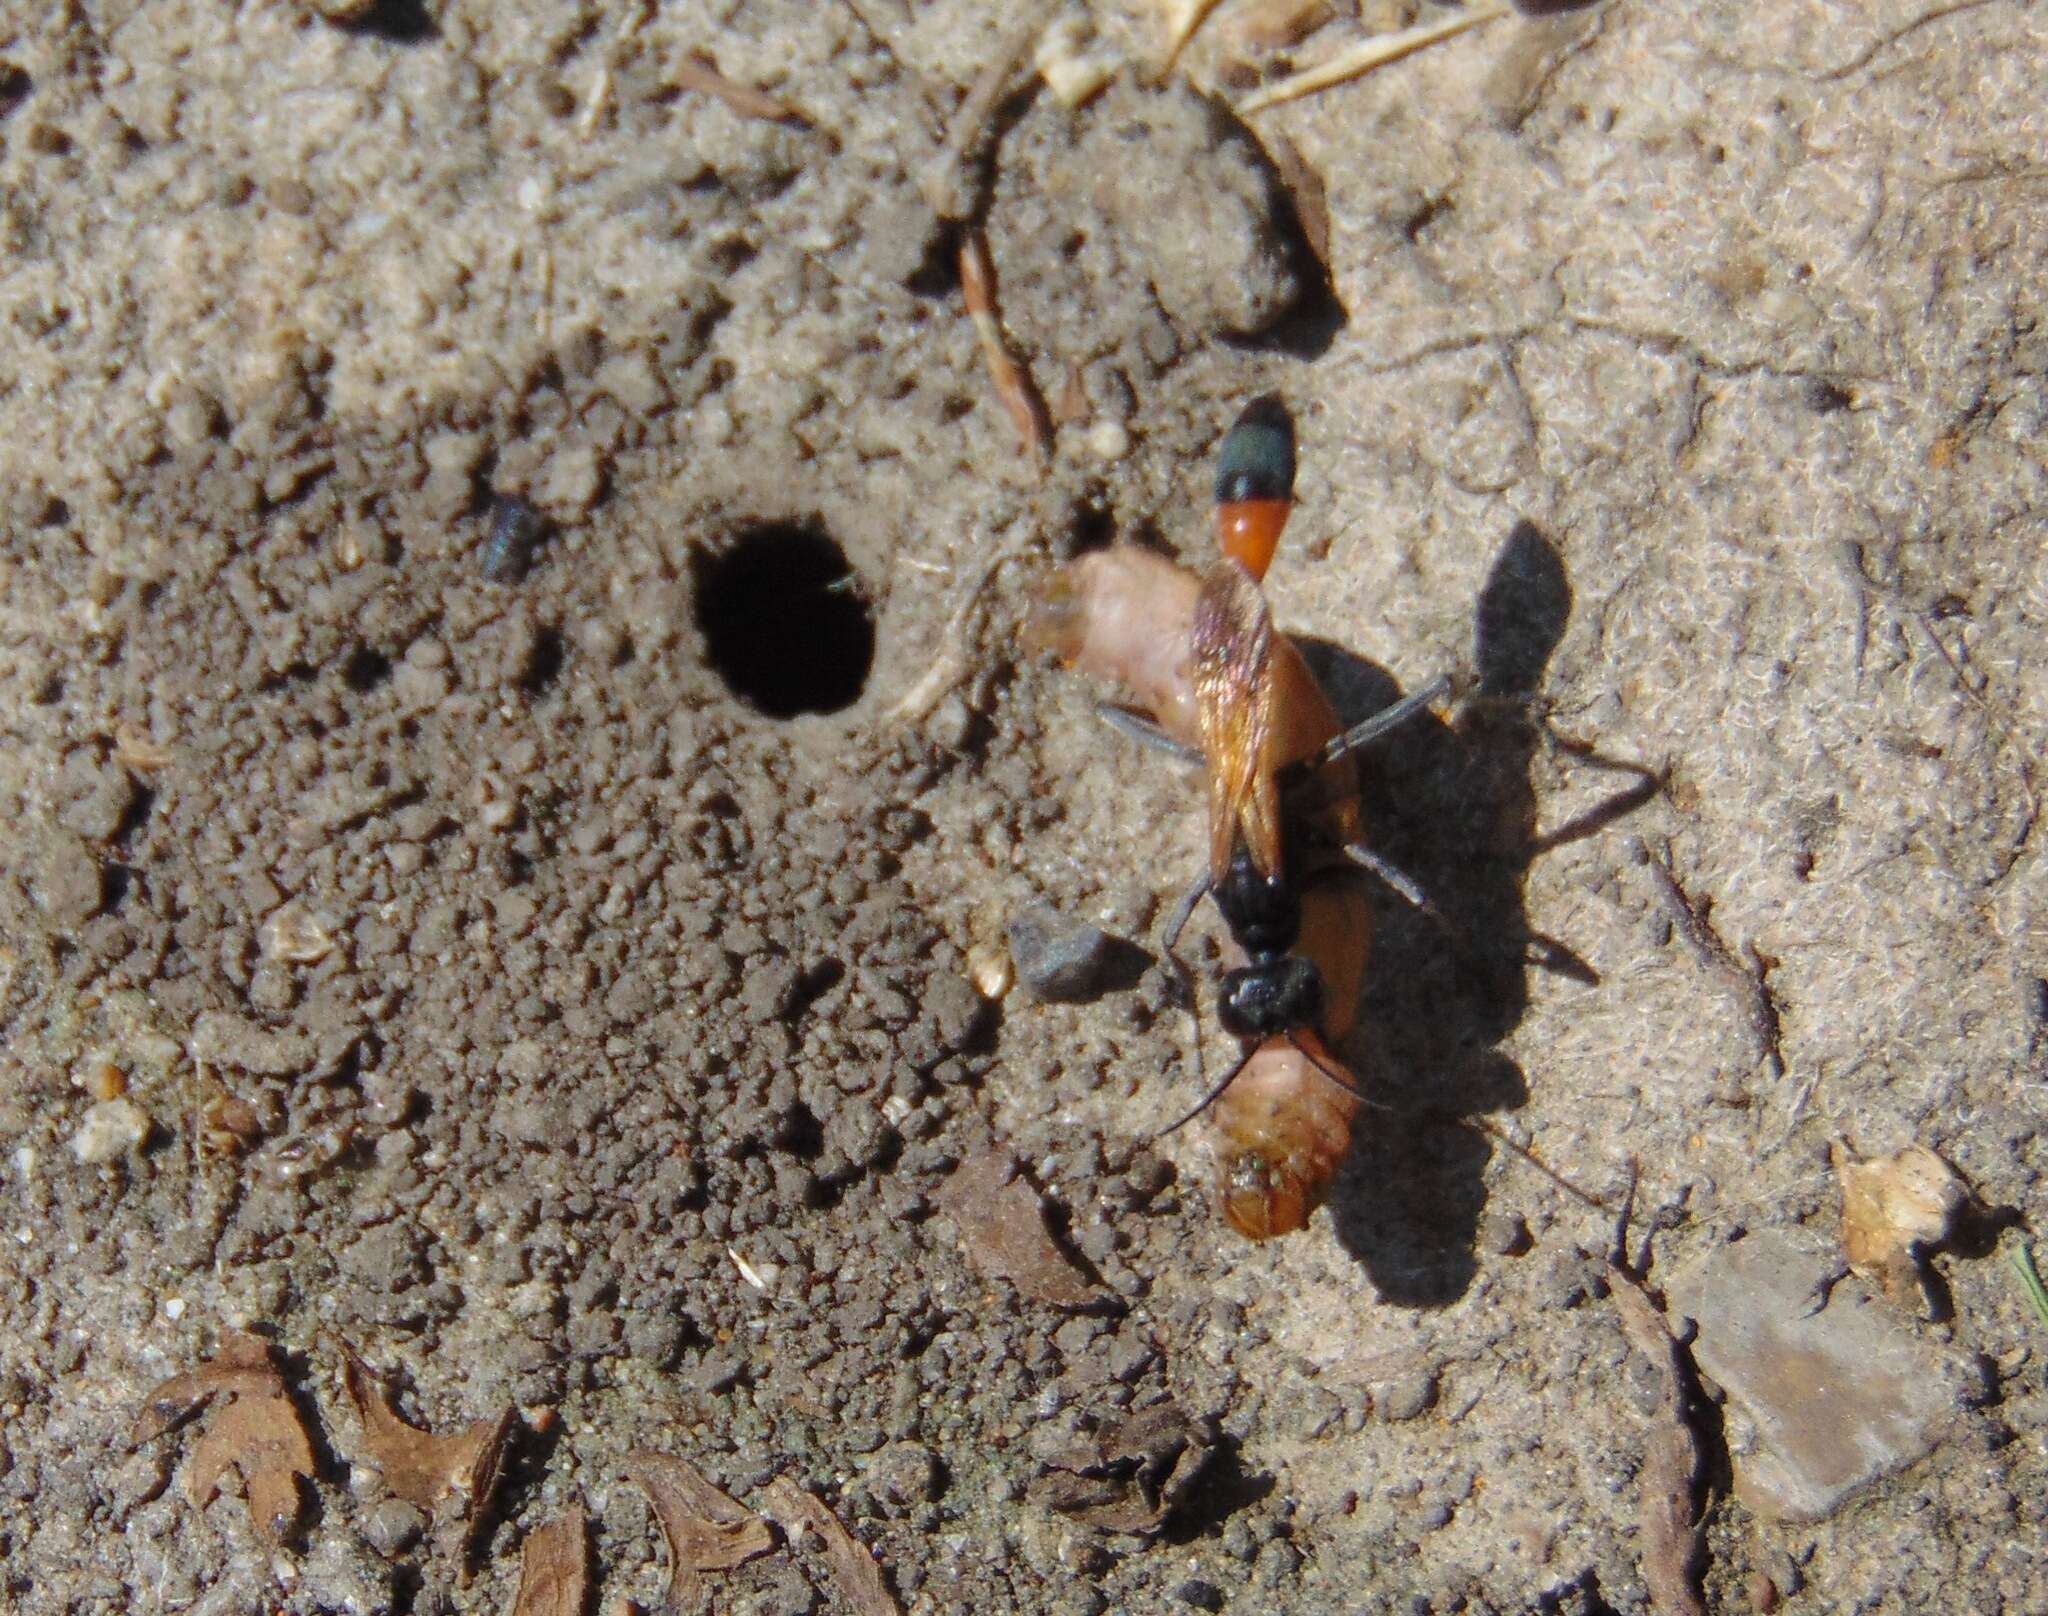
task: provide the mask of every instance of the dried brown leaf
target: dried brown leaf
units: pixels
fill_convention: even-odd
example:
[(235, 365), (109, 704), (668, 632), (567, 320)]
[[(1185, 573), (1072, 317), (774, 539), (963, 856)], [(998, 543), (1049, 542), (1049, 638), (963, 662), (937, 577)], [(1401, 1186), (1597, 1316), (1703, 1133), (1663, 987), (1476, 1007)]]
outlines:
[(785, 1477), (778, 1477), (763, 1492), (770, 1512), (795, 1544), (805, 1529), (822, 1539), (828, 1569), (845, 1599), (858, 1616), (901, 1616), (901, 1609), (885, 1582), (880, 1568), (870, 1552), (852, 1537), (823, 1503)]
[(579, 1503), (563, 1515), (539, 1527), (528, 1536), (522, 1550), (521, 1575), (512, 1616), (582, 1616), (589, 1605), (591, 1562), (586, 1513)]
[(941, 1210), (954, 1221), (968, 1259), (984, 1274), (1008, 1279), (1024, 1296), (1059, 1307), (1083, 1307), (1095, 1299), (1095, 1288), (1054, 1241), (1046, 1225), (1041, 1197), (1031, 1185), (1018, 1177), (1015, 1159), (1006, 1151), (992, 1149), (964, 1162), (939, 1190), (936, 1198)]
[(1967, 1188), (1951, 1167), (1932, 1151), (1916, 1144), (1887, 1157), (1859, 1162), (1839, 1140), (1831, 1146), (1831, 1158), (1842, 1187), (1842, 1252), (1851, 1270), (1880, 1284), (1894, 1304), (1915, 1308), (1927, 1300), (1921, 1266), (1922, 1252), (1947, 1240), (1968, 1200)]
[(352, 1352), (344, 1350), (342, 1383), (361, 1424), (365, 1457), (377, 1469), (393, 1494), (433, 1514), (452, 1498), (452, 1515), (475, 1526), (485, 1516), (500, 1479), (513, 1416), (511, 1409), (442, 1435), (415, 1428), (392, 1411), (382, 1383)]
[(637, 1450), (626, 1455), (622, 1469), (627, 1479), (648, 1495), (668, 1549), (669, 1571), (663, 1602), (665, 1609), (678, 1610), (702, 1592), (701, 1571), (730, 1569), (774, 1548), (774, 1539), (765, 1521), (722, 1491), (684, 1459), (647, 1450)]
[(260, 1338), (229, 1330), (214, 1357), (204, 1368), (168, 1379), (153, 1390), (134, 1434), (137, 1444), (151, 1439), (211, 1403), (216, 1403), (186, 1464), (185, 1491), (195, 1508), (203, 1508), (220, 1489), (222, 1478), (231, 1470), (239, 1478), (258, 1534), (273, 1547), (282, 1543), (297, 1524), (303, 1504), (298, 1479), (312, 1476), (315, 1460), (302, 1417), (277, 1372), (270, 1345)]

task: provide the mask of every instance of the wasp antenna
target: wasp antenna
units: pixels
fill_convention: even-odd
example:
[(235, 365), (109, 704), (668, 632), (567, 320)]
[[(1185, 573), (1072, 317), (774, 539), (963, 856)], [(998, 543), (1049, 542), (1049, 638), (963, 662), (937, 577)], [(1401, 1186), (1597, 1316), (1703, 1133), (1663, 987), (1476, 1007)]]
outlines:
[(1365, 1096), (1348, 1073), (1340, 1066), (1320, 1055), (1304, 1038), (1298, 1030), (1287, 1035), (1287, 1040), (1310, 1064), (1320, 1075), (1364, 1106), (1375, 1110), (1392, 1112), (1393, 1108)]
[(1248, 403), (1226, 435), (1218, 453), (1215, 499), (1219, 543), (1225, 554), (1240, 562), (1256, 580), (1266, 573), (1291, 510), (1296, 469), (1296, 442), (1292, 416), (1279, 396), (1270, 393)]
[(1109, 728), (1151, 750), (1163, 752), (1179, 762), (1197, 764), (1205, 761), (1205, 755), (1200, 748), (1177, 740), (1166, 734), (1156, 719), (1119, 704), (1098, 701), (1095, 708), (1096, 717)]
[(1217, 1084), (1193, 1107), (1172, 1124), (1151, 1136), (1155, 1141), (1169, 1136), (1184, 1127), (1209, 1108), (1231, 1085), (1244, 1070), (1257, 1046), (1246, 1050), (1221, 1081)]

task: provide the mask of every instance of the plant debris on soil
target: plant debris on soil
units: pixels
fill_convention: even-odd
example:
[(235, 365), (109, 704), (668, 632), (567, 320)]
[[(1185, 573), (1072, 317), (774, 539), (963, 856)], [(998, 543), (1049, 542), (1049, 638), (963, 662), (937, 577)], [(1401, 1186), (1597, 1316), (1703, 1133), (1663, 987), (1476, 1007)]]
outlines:
[(668, 1551), (668, 1575), (663, 1597), (664, 1607), (675, 1610), (692, 1608), (703, 1592), (702, 1572), (728, 1570), (771, 1550), (775, 1543), (766, 1522), (709, 1482), (687, 1461), (659, 1453), (639, 1451), (626, 1455), (621, 1474), (648, 1495)]
[(1916, 1309), (1925, 1303), (1923, 1261), (1927, 1252), (1947, 1240), (1969, 1199), (1966, 1187), (1948, 1164), (1924, 1146), (1910, 1146), (1881, 1159), (1859, 1161), (1840, 1140), (1830, 1145), (1830, 1156), (1841, 1190), (1841, 1239), (1844, 1258), (1852, 1272), (1878, 1283), (1895, 1304)]
[(294, 1533), (306, 1505), (301, 1483), (313, 1477), (316, 1459), (301, 1414), (276, 1369), (271, 1344), (248, 1334), (226, 1331), (214, 1356), (202, 1368), (164, 1380), (149, 1395), (146, 1411), (134, 1430), (137, 1444), (150, 1441), (197, 1412), (202, 1417), (200, 1436), (184, 1462), (185, 1494), (195, 1508), (205, 1508), (230, 1474), (238, 1479), (257, 1535), (273, 1546), (280, 1546)]
[(580, 1616), (588, 1610), (591, 1594), (591, 1560), (588, 1523), (584, 1510), (579, 1505), (533, 1529), (522, 1546), (519, 1584), (512, 1616)]
[(901, 1608), (888, 1587), (872, 1554), (849, 1534), (838, 1520), (819, 1500), (783, 1476), (770, 1483), (763, 1496), (768, 1507), (796, 1545), (807, 1532), (822, 1542), (825, 1563), (844, 1603), (857, 1616), (901, 1616)]
[(403, 1420), (390, 1406), (384, 1387), (353, 1354), (343, 1349), (341, 1382), (360, 1423), (363, 1449), (361, 1456), (378, 1474), (391, 1493), (430, 1514), (444, 1511), (458, 1525), (460, 1553), (466, 1554), (472, 1537), (489, 1512), (503, 1474), (508, 1441), (516, 1418), (511, 1409), (442, 1435), (420, 1429)]

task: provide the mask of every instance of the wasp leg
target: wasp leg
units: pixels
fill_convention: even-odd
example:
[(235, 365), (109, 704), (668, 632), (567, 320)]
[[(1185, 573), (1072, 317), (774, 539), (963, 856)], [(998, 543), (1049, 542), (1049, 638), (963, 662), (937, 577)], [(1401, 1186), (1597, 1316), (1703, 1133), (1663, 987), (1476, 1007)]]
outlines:
[(1344, 857), (1373, 875), (1419, 910), (1436, 917), (1437, 912), (1424, 891), (1412, 878), (1361, 843), (1346, 843), (1342, 849)]
[(1098, 703), (1095, 709), (1098, 718), (1120, 734), (1150, 749), (1163, 752), (1183, 762), (1197, 764), (1204, 761), (1204, 755), (1199, 748), (1176, 740), (1167, 735), (1153, 719), (1132, 709), (1111, 703)]
[(1163, 936), (1162, 947), (1167, 956), (1180, 965), (1185, 975), (1186, 969), (1175, 953), (1176, 944), (1195, 908), (1212, 887), (1213, 877), (1205, 871), (1185, 892), (1174, 909)]
[(1176, 945), (1194, 909), (1213, 884), (1213, 877), (1205, 871), (1185, 892), (1170, 917), (1162, 942), (1162, 953), (1175, 969), (1185, 994), (1194, 1024), (1193, 1056), (1197, 1084), (1205, 1081), (1205, 1062), (1202, 1043), (1202, 1027), (1198, 989), (1192, 970), (1176, 951)]
[(1453, 680), (1447, 675), (1440, 675), (1427, 685), (1385, 708), (1331, 739), (1305, 763), (1307, 771), (1312, 773), (1358, 750), (1450, 694)]

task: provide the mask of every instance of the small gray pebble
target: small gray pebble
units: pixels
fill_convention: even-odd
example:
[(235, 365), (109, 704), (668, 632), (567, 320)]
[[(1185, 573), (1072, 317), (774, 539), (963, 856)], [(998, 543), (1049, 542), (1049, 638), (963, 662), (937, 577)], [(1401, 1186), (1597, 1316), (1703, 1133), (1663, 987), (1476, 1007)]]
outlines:
[(1390, 1383), (1377, 1401), (1382, 1418), (1392, 1424), (1417, 1418), (1433, 1405), (1437, 1392), (1436, 1378), (1432, 1373), (1420, 1371)]
[(1048, 904), (1038, 902), (1012, 919), (1007, 931), (1011, 952), (1020, 982), (1040, 1001), (1082, 1002), (1094, 997), (1104, 986), (1116, 940), (1095, 926), (1066, 919)]
[(1518, 1256), (1527, 1252), (1533, 1243), (1531, 1234), (1524, 1219), (1518, 1214), (1497, 1212), (1489, 1215), (1483, 1224), (1482, 1237), (1484, 1249), (1494, 1255), (1507, 1256)]
[(948, 751), (959, 751), (965, 746), (973, 731), (973, 715), (962, 698), (956, 693), (942, 701), (927, 721), (926, 734), (934, 744)]
[(418, 1507), (402, 1499), (386, 1498), (371, 1508), (363, 1518), (362, 1533), (366, 1541), (381, 1554), (391, 1557), (405, 1553), (420, 1540), (426, 1523), (424, 1514)]

